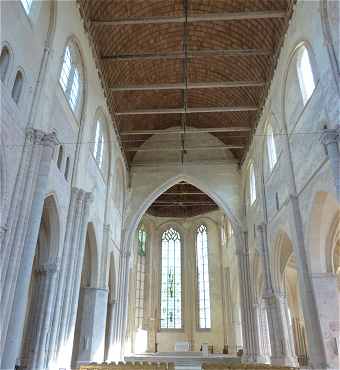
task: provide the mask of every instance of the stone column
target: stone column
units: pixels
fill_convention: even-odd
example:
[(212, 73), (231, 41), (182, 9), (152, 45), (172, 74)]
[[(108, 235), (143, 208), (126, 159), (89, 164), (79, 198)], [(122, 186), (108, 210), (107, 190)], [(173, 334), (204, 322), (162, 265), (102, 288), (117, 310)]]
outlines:
[(312, 278), (321, 326), (321, 329), (323, 334), (324, 342), (328, 365), (332, 368), (339, 369), (339, 356), (337, 352), (337, 346), (336, 341), (340, 336), (340, 319), (339, 314), (340, 310), (339, 299), (339, 293), (337, 290), (337, 279), (335, 274), (329, 273), (312, 273)]
[(79, 302), (81, 305), (79, 312), (78, 323), (79, 332), (77, 334), (77, 339), (78, 345), (76, 349), (77, 357), (74, 364), (77, 367), (85, 363), (95, 362), (100, 363), (104, 361), (105, 326), (107, 314), (107, 305), (108, 293), (107, 289), (88, 287), (81, 287), (80, 298)]
[(117, 301), (116, 305), (116, 309), (114, 313), (114, 330), (113, 341), (111, 344), (109, 351), (109, 358), (113, 360), (121, 359), (124, 339), (124, 331), (126, 326), (125, 322), (127, 318), (128, 291), (129, 263), (130, 259), (130, 255), (124, 251), (121, 251), (119, 267), (119, 275)]
[[(77, 237), (71, 248), (76, 250), (73, 260), (73, 265), (70, 273), (71, 278), (68, 285), (69, 289), (67, 291), (66, 300), (67, 304), (65, 309), (66, 314), (64, 318), (66, 322), (63, 332), (64, 336), (61, 336), (64, 347), (72, 348), (75, 328), (79, 295), (81, 277), (83, 262), (88, 221), (90, 203), (93, 201), (91, 193), (83, 192), (83, 195), (80, 221), (79, 223)], [(71, 361), (72, 353), (71, 351), (67, 351), (63, 360), (66, 361), (67, 366), (69, 366)]]
[(8, 230), (3, 241), (2, 247), (4, 251), (1, 268), (1, 281), (2, 293), (0, 302), (2, 322), (0, 353), (2, 355), (1, 362), (1, 368), (14, 368), (16, 359), (19, 355), (25, 317), (30, 279), (41, 219), (50, 165), (57, 140), (55, 134), (45, 134), (41, 131), (33, 129), (28, 129), (19, 170), (11, 202), (8, 221)]
[(289, 197), (289, 213), (288, 220), (293, 236), (293, 249), (297, 264), (298, 272), (299, 293), (305, 324), (308, 340), (308, 353), (310, 360), (310, 365), (316, 368), (322, 369), (327, 368), (326, 354), (322, 334), (319, 316), (312, 284), (306, 252), (303, 230), (303, 225), (299, 205), (298, 197), (291, 194)]
[(340, 202), (340, 153), (339, 149), (340, 135), (340, 127), (337, 129), (324, 129), (320, 139), (321, 142), (324, 146), (329, 160), (333, 175), (335, 184), (337, 200)]
[(53, 324), (49, 341), (49, 351), (48, 366), (52, 368), (62, 367), (69, 367), (72, 353), (72, 343), (73, 339), (69, 335), (70, 312), (73, 311), (71, 295), (72, 287), (75, 283), (80, 284), (80, 278), (74, 272), (77, 261), (82, 265), (83, 256), (90, 203), (92, 198), (90, 193), (74, 187), (71, 191), (70, 203), (68, 212), (65, 236), (61, 259), (60, 271), (55, 302), (55, 308), (53, 318)]
[(291, 342), (291, 338), (289, 338), (289, 333), (286, 327), (287, 323), (284, 323), (284, 313), (280, 308), (280, 300), (274, 293), (270, 265), (268, 241), (267, 240), (267, 233), (266, 224), (264, 223), (257, 226), (257, 231), (259, 235), (260, 242), (262, 263), (265, 275), (265, 289), (263, 298), (265, 302), (266, 306), (270, 339), (271, 351), (271, 363), (275, 365), (292, 366), (297, 366), (297, 360), (294, 354), (293, 349), (289, 344)]
[(244, 350), (242, 358), (242, 362), (263, 362), (263, 359), (261, 358), (258, 338), (258, 329), (254, 306), (254, 297), (252, 289), (252, 283), (250, 275), (249, 253), (247, 240), (248, 236), (246, 231), (242, 237), (237, 238), (238, 243), (237, 252), (240, 292), (240, 293), (242, 324), (242, 331)]
[(263, 308), (264, 305), (261, 299), (255, 304), (255, 310), (257, 318), (258, 331), (259, 335), (259, 345), (261, 354), (263, 357), (265, 363), (269, 363), (270, 361), (270, 346), (269, 333), (267, 329), (267, 324), (266, 311), (264, 307)]
[(46, 354), (47, 346), (47, 340), (50, 330), (54, 299), (54, 293), (55, 283), (58, 267), (58, 261), (48, 263), (39, 267), (37, 271), (38, 277), (38, 291), (37, 302), (34, 302), (34, 306), (33, 309), (37, 311), (36, 316), (36, 320), (31, 320), (31, 329), (29, 332), (31, 333), (29, 346), (30, 350), (29, 362), (27, 369), (34, 370), (41, 370), (45, 369), (47, 353)]
[(225, 269), (225, 287), (226, 305), (225, 310), (226, 308), (227, 320), (227, 338), (228, 350), (230, 354), (236, 354), (237, 350), (236, 349), (237, 344), (236, 339), (236, 331), (234, 325), (234, 320), (233, 305), (231, 295), (230, 272), (230, 268), (228, 267), (226, 268)]

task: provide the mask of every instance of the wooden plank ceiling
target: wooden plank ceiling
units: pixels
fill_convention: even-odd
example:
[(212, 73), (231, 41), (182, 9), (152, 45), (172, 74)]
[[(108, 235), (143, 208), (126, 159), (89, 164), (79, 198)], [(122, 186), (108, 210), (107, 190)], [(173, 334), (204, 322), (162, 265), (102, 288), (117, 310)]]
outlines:
[(219, 208), (214, 201), (206, 194), (192, 185), (185, 182), (180, 182), (169, 189), (157, 198), (147, 211), (148, 214), (159, 217), (178, 217), (182, 218), (191, 217), (201, 214), (217, 210)]
[(173, 128), (181, 137), (182, 146), (175, 149), (184, 153), (186, 149), (198, 151), (207, 149), (203, 143), (193, 148), (186, 148), (185, 136), (194, 132), (208, 132), (220, 139), (222, 146), (231, 150), (237, 161), (241, 162), (246, 152), (270, 83), (280, 47), (295, 0), (78, 0), (80, 11), (93, 44), (97, 64), (111, 112), (129, 165), (142, 144), (154, 134), (164, 133), (165, 129)]

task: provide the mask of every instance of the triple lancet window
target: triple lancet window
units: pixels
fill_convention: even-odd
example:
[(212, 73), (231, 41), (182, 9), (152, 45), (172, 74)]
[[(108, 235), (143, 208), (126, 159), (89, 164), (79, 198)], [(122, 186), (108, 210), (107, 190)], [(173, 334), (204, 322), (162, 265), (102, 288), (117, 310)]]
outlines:
[(171, 227), (162, 234), (161, 245), (161, 254), (162, 258), (161, 265), (161, 329), (182, 329), (182, 292), (181, 269), (181, 238), (179, 233), (175, 229)]
[(197, 228), (196, 241), (197, 279), (198, 285), (198, 307), (199, 329), (211, 329), (210, 303), (209, 275), (208, 262), (208, 247), (207, 228), (205, 225), (201, 225)]

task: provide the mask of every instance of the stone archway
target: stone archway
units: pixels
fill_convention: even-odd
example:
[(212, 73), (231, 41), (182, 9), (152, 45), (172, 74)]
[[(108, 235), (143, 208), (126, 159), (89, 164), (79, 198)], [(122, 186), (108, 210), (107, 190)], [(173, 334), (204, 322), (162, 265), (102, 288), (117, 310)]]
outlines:
[(50, 293), (53, 289), (55, 283), (57, 267), (57, 258), (59, 246), (59, 218), (56, 204), (53, 194), (45, 198), (43, 209), (38, 237), (32, 269), (28, 300), (20, 359), (20, 365), (25, 366), (29, 369), (42, 369), (46, 360), (44, 346), (48, 333), (49, 329), (45, 324), (51, 322), (50, 320), (52, 313), (53, 297)]

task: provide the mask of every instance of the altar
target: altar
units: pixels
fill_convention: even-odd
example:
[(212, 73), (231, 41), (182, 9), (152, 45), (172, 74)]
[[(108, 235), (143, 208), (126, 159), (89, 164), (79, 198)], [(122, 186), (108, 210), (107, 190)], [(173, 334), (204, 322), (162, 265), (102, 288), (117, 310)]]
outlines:
[(193, 369), (191, 370), (201, 369), (202, 363), (211, 363), (238, 364), (241, 362), (239, 357), (223, 354), (213, 353), (215, 354), (206, 354), (202, 352), (195, 352), (189, 351), (181, 352), (175, 351), (177, 352), (159, 352), (155, 353), (133, 354), (128, 355), (124, 357), (124, 361), (135, 362), (167, 363), (174, 363), (176, 369)]

